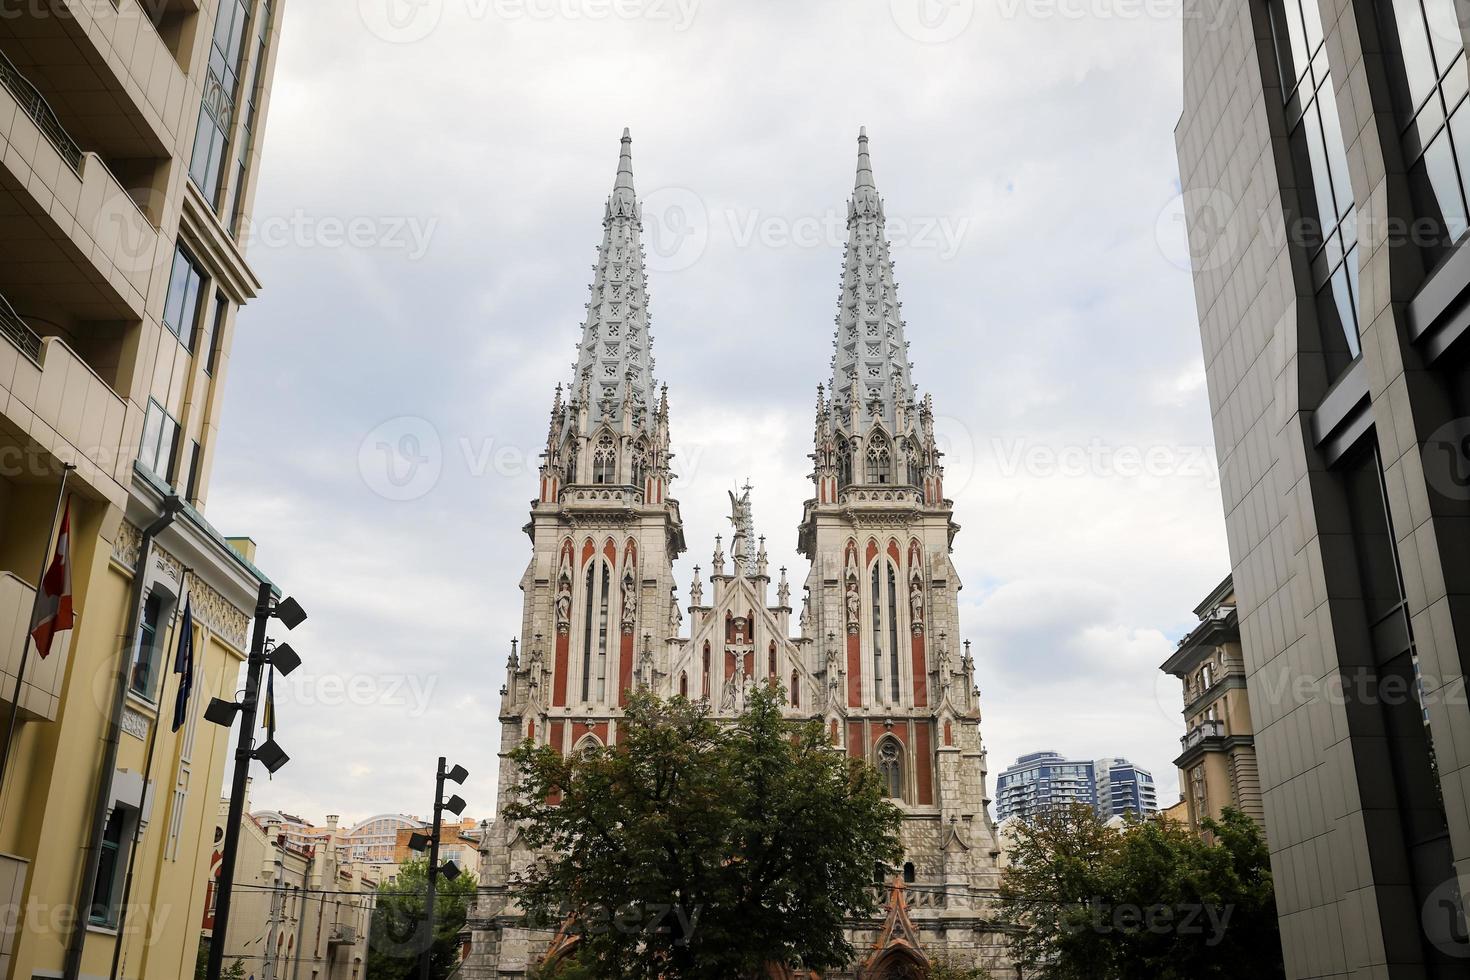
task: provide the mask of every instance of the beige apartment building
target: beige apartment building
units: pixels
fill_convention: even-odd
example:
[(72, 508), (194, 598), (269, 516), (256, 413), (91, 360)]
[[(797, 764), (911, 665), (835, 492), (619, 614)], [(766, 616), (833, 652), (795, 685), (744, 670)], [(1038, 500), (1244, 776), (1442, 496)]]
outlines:
[[(76, 467), (67, 478), (75, 623), (44, 661), (30, 655), (20, 699), (20, 722), (0, 792), (0, 892), (17, 912), (0, 935), (0, 978), (93, 977), (126, 977), (177, 977), (192, 974), (228, 732), (203, 722), (201, 709), (213, 694), (232, 698), (262, 575), (253, 563), (254, 543), (223, 537), (204, 516), (236, 312), (260, 287), (243, 254), (243, 230), (254, 192), (282, 0), (49, 1), (5, 4), (0, 21), (0, 710), (8, 715), (65, 463)], [(173, 731), (179, 615), (187, 599), (193, 611), (196, 677), (182, 727)]]
[(1464, 978), (1470, 965), (1464, 893), (1470, 884), (1470, 714), (1464, 688), (1470, 641), (1470, 252), (1466, 244), (1470, 135), (1465, 21), (1453, 0), (1216, 0), (1184, 17), (1183, 110), (1176, 138), (1260, 785), (1289, 977)]
[(1179, 771), (1182, 799), (1174, 816), (1184, 816), (1195, 833), (1203, 832), (1204, 819), (1218, 819), (1226, 807), (1241, 811), (1264, 825), (1259, 776), (1233, 580), (1229, 576), (1194, 610), (1200, 624), (1181, 640), (1176, 651), (1160, 668), (1182, 681), (1186, 733), (1181, 739), (1181, 753), (1174, 762)]
[[(348, 860), (351, 850), (344, 831), (332, 817), (315, 843), (295, 843), (281, 823), (247, 814), (242, 823), (234, 892), (223, 957), (226, 968), (238, 961), (248, 976), (261, 980), (362, 980), (366, 975), (371, 921), (379, 879), (377, 869)], [(202, 923), (204, 935), (214, 942), (213, 896), (218, 877), (219, 852), (215, 853), (206, 885), (207, 901)], [(228, 798), (219, 801), (219, 835), (228, 816)]]

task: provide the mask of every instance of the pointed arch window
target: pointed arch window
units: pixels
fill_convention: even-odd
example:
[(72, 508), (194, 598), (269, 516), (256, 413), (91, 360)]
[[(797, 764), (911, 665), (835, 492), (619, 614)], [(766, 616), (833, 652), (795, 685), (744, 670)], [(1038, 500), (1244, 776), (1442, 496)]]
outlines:
[(616, 481), (616, 450), (611, 434), (604, 433), (599, 439), (593, 455), (593, 484), (610, 484)]
[(888, 484), (892, 482), (892, 457), (887, 439), (880, 433), (875, 432), (871, 437), (867, 453), (867, 484)]
[(774, 679), (777, 675), (777, 652), (775, 642), (773, 641), (769, 644), (768, 661), (768, 676)]
[(887, 737), (879, 743), (876, 762), (882, 781), (885, 796), (891, 799), (902, 799), (904, 789), (902, 748), (895, 738)]
[(790, 691), (790, 702), (793, 708), (800, 708), (800, 686), (799, 675), (797, 671), (793, 670), (791, 674)]
[(839, 486), (847, 486), (853, 482), (852, 456), (850, 443), (844, 438), (839, 437), (836, 450), (837, 458), (838, 482)]
[(890, 668), (889, 673), (891, 702), (898, 703), (900, 699), (899, 657), (897, 624), (897, 596), (896, 575), (894, 567), (890, 563), (888, 567), (887, 584), (887, 610)]
[[(585, 590), (581, 697), (584, 702), (591, 701), (594, 694), (599, 701), (605, 697), (607, 656), (609, 601), (611, 577), (606, 563), (594, 563), (587, 571)], [(600, 566), (601, 576), (596, 574)]]
[(687, 672), (681, 672), (680, 676), (679, 691), (680, 696), (687, 698), (688, 694), (688, 681)]
[(633, 483), (640, 492), (645, 491), (648, 465), (648, 455), (646, 443), (640, 442), (634, 449), (633, 468)]
[(577, 466), (575, 449), (569, 450), (569, 457), (566, 462), (564, 474), (564, 483), (567, 485), (575, 484), (577, 479)]
[(880, 565), (875, 563), (871, 573), (872, 655), (873, 661), (874, 694), (876, 700), (881, 702), (883, 697), (883, 666), (884, 662), (883, 651), (882, 600), (880, 570)]
[(703, 644), (702, 661), (702, 696), (706, 699), (710, 697), (711, 683), (710, 673), (711, 667), (711, 650), (709, 642), (707, 641)]

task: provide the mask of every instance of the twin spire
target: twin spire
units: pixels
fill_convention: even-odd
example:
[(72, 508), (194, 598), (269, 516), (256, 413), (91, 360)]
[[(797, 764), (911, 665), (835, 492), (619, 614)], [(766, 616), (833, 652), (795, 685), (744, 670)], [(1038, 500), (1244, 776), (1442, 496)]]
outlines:
[[(834, 346), (829, 404), (839, 427), (856, 435), (880, 421), (891, 435), (913, 420), (915, 395), (889, 246), (884, 233), (885, 215), (873, 174), (866, 128), (859, 133), (855, 186), (848, 207), (848, 230)], [(568, 410), (588, 409), (591, 423), (618, 420), (629, 410), (637, 419), (657, 411), (644, 255), (641, 240), (641, 209), (634, 189), (631, 133), (623, 130), (616, 181), (605, 208), (603, 240), (598, 252)]]

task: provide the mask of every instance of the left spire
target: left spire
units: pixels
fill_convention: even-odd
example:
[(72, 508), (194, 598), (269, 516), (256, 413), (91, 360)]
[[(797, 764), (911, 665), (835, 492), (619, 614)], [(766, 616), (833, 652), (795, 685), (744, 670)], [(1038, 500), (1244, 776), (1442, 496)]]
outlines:
[(605, 208), (603, 241), (599, 247), (576, 364), (570, 411), (578, 411), (584, 398), (592, 424), (619, 419), (626, 403), (637, 416), (651, 416), (656, 408), (657, 394), (654, 381), (647, 299), (647, 280), (641, 243), (641, 215), (633, 183), (631, 134), (626, 128), (622, 134), (618, 168), (614, 186)]

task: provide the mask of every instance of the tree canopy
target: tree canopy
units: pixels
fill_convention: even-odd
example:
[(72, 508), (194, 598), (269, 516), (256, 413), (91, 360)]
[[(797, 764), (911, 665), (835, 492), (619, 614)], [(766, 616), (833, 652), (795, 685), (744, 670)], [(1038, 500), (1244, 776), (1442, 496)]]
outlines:
[(1012, 863), (1002, 880), (1002, 904), (1010, 920), (1025, 929), (1013, 939), (1013, 953), (1027, 975), (1049, 980), (1185, 980), (1283, 977), (1284, 970), (1267, 846), (1257, 825), (1238, 811), (1226, 810), (1219, 821), (1205, 821), (1209, 842), (1177, 823), (1160, 819), (1134, 820), (1117, 830), (1100, 822), (1090, 806), (1054, 809), (1013, 827)]
[[(394, 882), (382, 885), (378, 890), (369, 935), (369, 952), (366, 980), (416, 980), (419, 976), (419, 958), (427, 939), (426, 931), (427, 862), (419, 859), (400, 866)], [(440, 875), (436, 885), (435, 919), (430, 976), (436, 980), (445, 980), (458, 967), (459, 953), (458, 938), (475, 895), (475, 875), (462, 873), (451, 882)]]
[(832, 749), (819, 722), (791, 723), (782, 718), (780, 688), (759, 686), (742, 716), (732, 724), (714, 721), (704, 705), (635, 692), (619, 725), (617, 744), (564, 758), (551, 748), (524, 742), (513, 755), (517, 772), (513, 803), (504, 812), (543, 857), (511, 877), (518, 899), (531, 917), (553, 929), (567, 923), (577, 937), (577, 968), (610, 980), (754, 977), (771, 961), (822, 971), (846, 965), (855, 955), (842, 930), (846, 918), (875, 914), (880, 896), (873, 886), (874, 864), (898, 861), (900, 812), (884, 798), (877, 771)]

